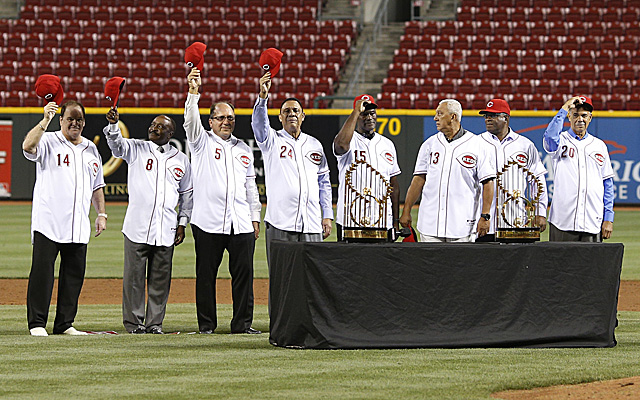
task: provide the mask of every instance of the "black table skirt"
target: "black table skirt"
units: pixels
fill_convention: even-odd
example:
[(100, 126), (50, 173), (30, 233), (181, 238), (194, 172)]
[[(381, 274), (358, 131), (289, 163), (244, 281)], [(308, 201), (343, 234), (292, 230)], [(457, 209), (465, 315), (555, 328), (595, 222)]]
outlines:
[(271, 248), (272, 262), (270, 273), (270, 342), (278, 346), (323, 349), (443, 347), (613, 347), (616, 343), (614, 334), (623, 250), (623, 244), (555, 243), (546, 242), (530, 244), (442, 244), (408, 243), (376, 244), (308, 243), (274, 241)]

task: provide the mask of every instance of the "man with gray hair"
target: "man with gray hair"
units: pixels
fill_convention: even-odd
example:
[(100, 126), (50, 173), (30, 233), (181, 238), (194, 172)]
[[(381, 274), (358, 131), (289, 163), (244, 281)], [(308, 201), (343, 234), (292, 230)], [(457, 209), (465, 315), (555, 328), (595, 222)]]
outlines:
[[(473, 242), (477, 236), (485, 236), (490, 228), (490, 210), (494, 194), (494, 180), (496, 176), (495, 158), (491, 156), (491, 148), (479, 136), (461, 127), (462, 106), (456, 99), (445, 99), (439, 103), (434, 118), (438, 132), (427, 139), (422, 145), (419, 151), (412, 181), (407, 193), (400, 224), (405, 227), (412, 226), (411, 209), (422, 192), (421, 203), (418, 216), (417, 228), (422, 242)], [(477, 210), (481, 206), (481, 217), (476, 221)]]

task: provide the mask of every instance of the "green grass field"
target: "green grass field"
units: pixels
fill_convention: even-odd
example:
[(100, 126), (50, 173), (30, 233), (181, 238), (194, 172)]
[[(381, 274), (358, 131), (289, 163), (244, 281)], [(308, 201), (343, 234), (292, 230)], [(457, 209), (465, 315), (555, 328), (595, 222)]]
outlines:
[[(0, 249), (3, 256), (0, 265), (0, 278), (27, 278), (29, 273), (31, 258), (30, 229), (30, 219), (31, 207), (27, 205), (15, 205), (9, 202), (0, 202)], [(107, 231), (103, 232), (100, 237), (91, 239), (88, 249), (88, 256), (86, 277), (91, 278), (121, 278), (123, 265), (123, 239), (121, 231), (126, 206), (106, 203), (109, 216)], [(640, 224), (640, 211), (623, 210), (617, 210), (613, 236), (610, 242), (622, 242), (625, 246), (622, 279), (631, 280), (640, 280), (640, 239), (637, 234), (637, 228)], [(187, 229), (187, 236), (184, 243), (176, 247), (174, 255), (173, 278), (195, 278), (195, 256), (193, 240), (190, 229)], [(255, 278), (268, 278), (265, 250), (264, 235), (262, 234), (257, 242), (254, 260)], [(219, 277), (229, 278), (226, 260), (221, 265)], [(327, 240), (336, 241), (335, 230)], [(417, 209), (413, 209), (413, 219), (417, 222)], [(542, 240), (546, 241), (548, 236), (546, 231), (542, 235)], [(92, 209), (91, 220), (95, 220), (95, 213)], [(264, 231), (264, 223), (260, 227)]]
[[(368, 399), (418, 398), (423, 399), (488, 399), (491, 392), (509, 389), (520, 389), (561, 384), (570, 384), (640, 375), (640, 312), (619, 312), (620, 325), (616, 330), (618, 347), (607, 349), (415, 349), (393, 350), (291, 350), (272, 347), (268, 342), (268, 335), (228, 335), (231, 305), (219, 305), (219, 333), (212, 335), (191, 335), (186, 333), (196, 330), (195, 304), (169, 304), (164, 325), (165, 331), (182, 331), (180, 335), (99, 335), (84, 337), (51, 336), (38, 339), (27, 334), (25, 306), (0, 306), (0, 397), (16, 399), (51, 398), (163, 398)], [(0, 203), (0, 227), (2, 259), (0, 277), (28, 277), (31, 249), (29, 238), (30, 206)], [(125, 207), (108, 204), (109, 228), (100, 238), (93, 238), (89, 246), (88, 277), (122, 277), (122, 236), (120, 232)], [(613, 241), (625, 243), (623, 279), (640, 279), (639, 241), (634, 229), (640, 223), (640, 212), (620, 210), (616, 215)], [(98, 331), (111, 330), (122, 332), (120, 305), (81, 305), (76, 321), (77, 329)], [(173, 277), (194, 277), (193, 243), (190, 233), (185, 243), (177, 248)], [(264, 256), (264, 241), (257, 243), (255, 277), (267, 277)], [(268, 331), (267, 306), (255, 306), (254, 328)], [(220, 276), (229, 276), (224, 266)]]

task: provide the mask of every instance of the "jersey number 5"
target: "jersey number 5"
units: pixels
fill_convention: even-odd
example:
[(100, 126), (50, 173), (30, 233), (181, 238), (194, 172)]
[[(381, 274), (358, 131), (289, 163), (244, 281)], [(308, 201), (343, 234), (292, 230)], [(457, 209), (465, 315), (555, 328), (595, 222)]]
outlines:
[(68, 166), (70, 165), (69, 158), (68, 154), (67, 153), (61, 161), (61, 154), (58, 154), (57, 157), (58, 162), (58, 166), (61, 166), (62, 163), (66, 164)]

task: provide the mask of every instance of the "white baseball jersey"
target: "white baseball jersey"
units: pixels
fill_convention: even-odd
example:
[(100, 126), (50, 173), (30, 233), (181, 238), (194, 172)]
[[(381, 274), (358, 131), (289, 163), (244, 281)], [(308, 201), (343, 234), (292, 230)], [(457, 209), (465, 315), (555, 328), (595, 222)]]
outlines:
[(552, 161), (554, 177), (554, 193), (549, 215), (549, 222), (561, 230), (568, 231), (587, 232), (595, 235), (601, 231), (604, 207), (604, 180), (613, 177), (613, 172), (606, 144), (601, 140), (587, 133), (583, 139), (579, 140), (567, 131), (562, 131), (560, 135), (557, 149), (553, 152), (544, 141), (545, 151), (552, 155)]
[(315, 234), (323, 232), (321, 222), (323, 218), (333, 218), (331, 199), (331, 189), (327, 160), (321, 144), (316, 138), (301, 132), (297, 140), (284, 130), (276, 131), (270, 127), (265, 99), (258, 98), (252, 116), (252, 126), (257, 143), (263, 155), (267, 196), (268, 201), (265, 220), (279, 230)]
[[(180, 217), (180, 225), (186, 226), (191, 212), (192, 203), (191, 196), (193, 189), (191, 175), (191, 167), (187, 156), (169, 144), (161, 145), (162, 151), (155, 143), (145, 140), (123, 138), (117, 124), (111, 124), (103, 129), (113, 155), (126, 161), (128, 165), (128, 184), (129, 200), (122, 231), (131, 242), (169, 247), (174, 244), (177, 223)], [(180, 207), (179, 217), (176, 208), (179, 203)]]
[[(398, 165), (395, 146), (391, 140), (383, 136), (376, 133), (370, 140), (355, 131), (349, 145), (349, 151), (341, 155), (336, 155), (338, 163), (339, 175), (339, 182), (336, 223), (344, 225), (345, 178), (346, 172), (356, 160), (363, 160), (368, 163), (389, 181), (391, 177), (401, 174), (401, 171)], [(369, 187), (374, 190), (376, 186), (368, 185), (352, 173), (352, 184), (355, 189), (361, 193), (364, 187)], [(387, 200), (387, 229), (393, 228), (393, 221), (391, 199), (390, 196)], [(372, 205), (370, 213), (373, 215), (377, 213), (377, 203)], [(383, 193), (372, 193), (372, 195), (378, 198), (382, 197)]]
[(92, 227), (89, 218), (89, 213), (93, 192), (105, 186), (102, 169), (102, 161), (95, 144), (83, 137), (81, 143), (75, 145), (65, 138), (61, 131), (44, 132), (34, 154), (22, 152), (28, 160), (36, 162), (36, 180), (33, 193), (31, 233), (33, 242), (33, 232), (37, 231), (56, 243), (88, 243)]
[[(501, 142), (498, 137), (488, 132), (484, 132), (479, 136), (492, 147), (498, 173), (508, 161), (515, 161), (520, 165), (528, 169), (535, 177), (539, 179), (543, 186), (543, 192), (540, 198), (539, 204), (536, 210), (536, 215), (546, 217), (546, 212), (548, 201), (545, 175), (547, 171), (542, 163), (538, 152), (534, 144), (527, 138), (522, 136), (510, 129), (509, 132)], [(491, 209), (491, 222), (488, 234), (492, 234), (496, 232), (497, 221), (496, 212), (496, 197), (494, 196)]]
[(185, 117), (184, 126), (187, 136), (192, 158), (194, 193), (194, 203), (191, 222), (205, 232), (219, 234), (232, 234), (254, 233), (252, 221), (260, 221), (261, 206), (255, 182), (254, 157), (248, 145), (232, 135), (226, 141), (213, 132), (205, 130), (201, 122), (198, 105), (200, 95), (188, 94), (185, 106)]
[(478, 211), (482, 204), (481, 193), (482, 181), (496, 177), (495, 159), (491, 153), (491, 149), (481, 137), (466, 130), (463, 136), (449, 143), (442, 131), (428, 138), (421, 146), (413, 175), (425, 174), (426, 181), (423, 188), (418, 218), (417, 229), (423, 235), (448, 238), (461, 238), (471, 235), (475, 229)]

